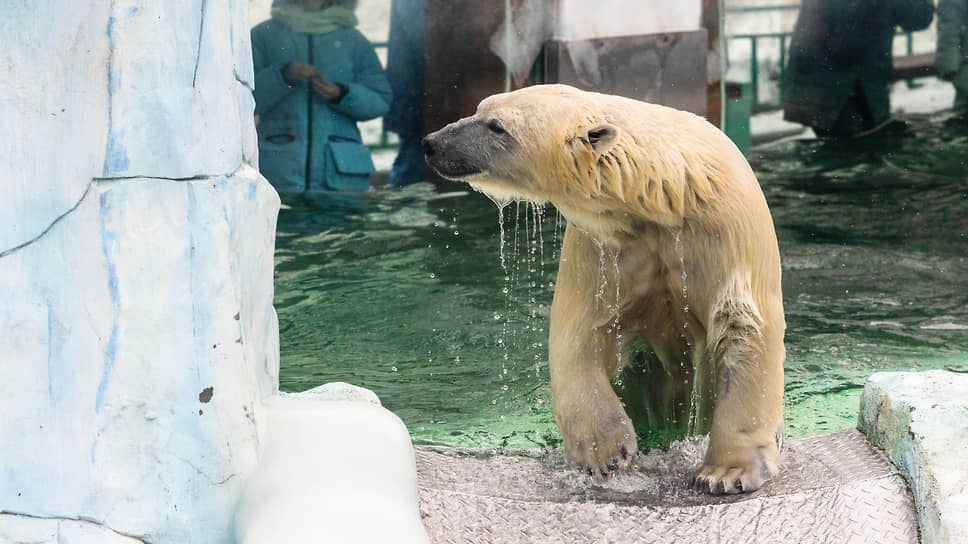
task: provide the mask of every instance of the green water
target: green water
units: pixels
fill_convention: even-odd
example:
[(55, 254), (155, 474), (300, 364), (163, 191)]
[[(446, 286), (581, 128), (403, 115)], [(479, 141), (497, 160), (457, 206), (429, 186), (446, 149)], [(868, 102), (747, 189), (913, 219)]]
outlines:
[[(275, 301), (281, 327), (281, 389), (296, 392), (330, 381), (345, 381), (373, 389), (387, 407), (404, 419), (417, 443), (495, 447), (556, 445), (560, 440), (551, 416), (547, 364), (547, 325), (563, 225), (554, 209), (512, 204), (503, 210), (503, 248), (498, 208), (483, 196), (464, 192), (440, 193), (423, 183), (399, 192), (377, 191), (355, 198), (285, 197), (278, 224)], [(968, 123), (943, 115), (908, 119), (908, 126), (852, 142), (791, 141), (748, 153), (774, 214), (783, 262), (787, 349), (785, 412), (787, 437), (803, 436), (854, 427), (860, 390), (867, 375), (878, 370), (946, 368), (968, 372)]]

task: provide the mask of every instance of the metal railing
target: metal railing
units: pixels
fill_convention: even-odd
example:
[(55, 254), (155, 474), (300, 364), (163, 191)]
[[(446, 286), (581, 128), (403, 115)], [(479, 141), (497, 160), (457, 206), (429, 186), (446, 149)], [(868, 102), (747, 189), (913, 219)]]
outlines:
[[(759, 83), (760, 77), (759, 44), (762, 39), (779, 40), (779, 81), (780, 103), (782, 103), (783, 83), (787, 62), (787, 42), (793, 32), (774, 32), (770, 33), (759, 33), (726, 35), (727, 47), (729, 41), (748, 40), (750, 44), (750, 65), (749, 84), (752, 94), (752, 111), (761, 111), (778, 108), (779, 104), (762, 103), (759, 99)], [(767, 12), (799, 11), (800, 3), (792, 4), (783, 4), (760, 6), (738, 7), (726, 8), (726, 14), (760, 13)]]

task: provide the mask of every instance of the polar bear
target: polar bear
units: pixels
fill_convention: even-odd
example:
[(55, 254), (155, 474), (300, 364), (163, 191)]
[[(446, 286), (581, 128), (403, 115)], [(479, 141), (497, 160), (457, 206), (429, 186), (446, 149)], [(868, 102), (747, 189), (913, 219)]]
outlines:
[[(567, 220), (551, 312), (549, 355), (553, 415), (563, 438), (566, 458), (578, 468), (600, 477), (626, 468), (638, 448), (630, 412), (640, 429), (670, 427), (692, 434), (710, 432), (709, 447), (692, 485), (712, 494), (754, 491), (775, 474), (778, 464), (778, 436), (781, 430), (785, 322), (782, 303), (780, 258), (773, 223), (763, 194), (748, 163), (730, 140), (701, 117), (671, 108), (560, 85), (540, 85), (485, 98), (474, 114), (427, 136), (422, 143), (428, 164), (444, 177), (462, 181), (495, 198), (551, 202)], [(622, 385), (613, 384), (619, 371), (631, 361), (638, 369), (623, 373)]]

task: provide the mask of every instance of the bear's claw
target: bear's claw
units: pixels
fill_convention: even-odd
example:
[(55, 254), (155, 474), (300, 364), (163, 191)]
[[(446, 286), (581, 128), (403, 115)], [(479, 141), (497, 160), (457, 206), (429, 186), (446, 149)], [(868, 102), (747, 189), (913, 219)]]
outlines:
[[(635, 445), (629, 445), (623, 442), (611, 456), (599, 456), (599, 447), (593, 446), (585, 451), (584, 459), (576, 460), (572, 460), (572, 466), (576, 467), (590, 477), (599, 478), (608, 478), (626, 469), (632, 462), (636, 449)], [(634, 437), (630, 440), (635, 440)]]
[(583, 466), (578, 466), (579, 469), (590, 477), (596, 478), (600, 475), (601, 478), (607, 478), (616, 474), (627, 467), (628, 463), (621, 464), (618, 458), (613, 458), (610, 462), (603, 466), (599, 466), (597, 471), (591, 467)]
[(743, 493), (755, 491), (771, 479), (777, 470), (776, 465), (764, 452), (764, 448), (757, 448), (753, 461), (742, 467), (733, 466), (727, 467), (712, 465), (704, 465), (692, 480), (691, 487), (697, 491), (714, 495)]

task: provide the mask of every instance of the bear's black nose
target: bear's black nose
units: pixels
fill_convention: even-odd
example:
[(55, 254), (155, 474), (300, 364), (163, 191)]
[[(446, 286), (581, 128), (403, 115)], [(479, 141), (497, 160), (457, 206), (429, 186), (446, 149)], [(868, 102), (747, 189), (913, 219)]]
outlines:
[(433, 141), (429, 135), (422, 140), (422, 148), (426, 158), (435, 155), (436, 151)]

